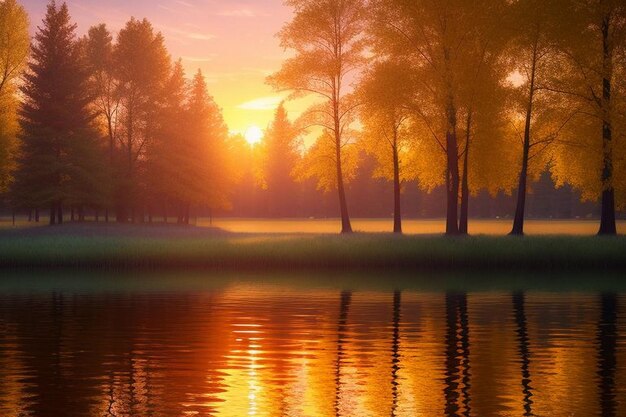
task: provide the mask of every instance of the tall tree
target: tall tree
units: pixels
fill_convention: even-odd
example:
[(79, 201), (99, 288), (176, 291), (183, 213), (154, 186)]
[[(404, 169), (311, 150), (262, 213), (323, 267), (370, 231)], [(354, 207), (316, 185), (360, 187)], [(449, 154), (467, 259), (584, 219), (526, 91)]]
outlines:
[(32, 58), (21, 89), (24, 97), (21, 113), (22, 141), (15, 187), (17, 199), (33, 208), (50, 206), (50, 224), (61, 223), (63, 219), (63, 204), (83, 204), (94, 202), (102, 170), (99, 164), (97, 135), (91, 124), (93, 117), (89, 109), (91, 98), (88, 89), (88, 74), (85, 68), (82, 51), (75, 35), (76, 26), (71, 23), (68, 8), (64, 2), (60, 7), (53, 0), (49, 5), (42, 25), (35, 36), (35, 42), (32, 48)]
[(283, 103), (281, 103), (276, 110), (274, 118), (266, 132), (262, 146), (262, 178), (269, 198), (268, 205), (270, 216), (287, 216), (293, 213), (293, 204), (298, 188), (293, 178), (294, 169), (300, 158), (301, 143), (300, 138), (300, 130), (295, 127), (289, 119)]
[(148, 190), (147, 198), (150, 213), (159, 205), (163, 206), (169, 204), (175, 208), (179, 223), (184, 223), (187, 203), (184, 198), (183, 182), (189, 174), (190, 155), (195, 151), (188, 146), (193, 133), (187, 131), (186, 106), (188, 88), (183, 67), (181, 61), (177, 61), (173, 66), (169, 77), (162, 90), (162, 94), (153, 132), (153, 136), (146, 146), (146, 183)]
[(359, 88), (360, 99), (363, 104), (361, 111), (361, 120), (364, 126), (361, 144), (366, 151), (375, 156), (378, 163), (378, 169), (374, 172), (375, 176), (392, 180), (394, 191), (394, 233), (402, 233), (401, 196), (401, 183), (404, 178), (405, 157), (410, 143), (410, 133), (407, 128), (411, 117), (412, 86), (415, 82), (405, 66), (395, 62), (387, 61), (376, 64), (364, 77)]
[(230, 207), (231, 188), (237, 165), (229, 163), (227, 152), (228, 140), (228, 129), (224, 121), (221, 110), (208, 91), (206, 81), (201, 71), (197, 71), (192, 81), (186, 111), (187, 112), (185, 133), (187, 137), (186, 161), (187, 165), (185, 177), (180, 187), (184, 190), (184, 200), (186, 204), (186, 209), (184, 222), (189, 224), (189, 207), (194, 206), (207, 208), (211, 210)]
[[(118, 110), (120, 105), (118, 91), (117, 81), (114, 76), (113, 53), (114, 48), (112, 36), (104, 23), (90, 28), (87, 36), (83, 39), (87, 66), (90, 76), (90, 89), (93, 93), (93, 105), (99, 130), (106, 132), (108, 143), (108, 172), (111, 176), (115, 167), (114, 162), (118, 133)], [(106, 203), (105, 220), (109, 222), (109, 208), (110, 202)], [(113, 188), (112, 178), (108, 178), (108, 184)]]
[(6, 191), (11, 179), (16, 149), (18, 128), (17, 121), (17, 82), (25, 67), (29, 50), (30, 40), (28, 31), (29, 23), (27, 14), (23, 7), (14, 0), (0, 1), (0, 191)]
[(119, 169), (115, 171), (119, 176), (116, 182), (117, 188), (117, 221), (126, 223), (131, 217), (134, 221), (134, 212), (140, 209), (137, 197), (142, 190), (145, 153), (154, 134), (157, 115), (164, 86), (168, 78), (170, 61), (162, 35), (155, 32), (149, 21), (132, 18), (119, 33), (113, 55), (114, 68), (120, 104), (117, 110), (120, 123), (119, 131), (117, 135), (119, 147)]
[(626, 76), (622, 60), (626, 46), (626, 4), (620, 0), (584, 0), (556, 1), (559, 6), (559, 13), (557, 39), (560, 52), (568, 64), (559, 71), (559, 77), (546, 87), (561, 94), (570, 101), (571, 105), (581, 109), (573, 121), (568, 140), (576, 145), (560, 147), (554, 170), (558, 182), (567, 182), (581, 189), (586, 197), (595, 198), (600, 196), (601, 206), (600, 235), (616, 235), (615, 211), (616, 207), (616, 188), (623, 183), (619, 180), (624, 174), (620, 158), (624, 153), (624, 146), (618, 146), (624, 135), (624, 104), (626, 93), (622, 79)]
[[(292, 97), (312, 94), (321, 99), (321, 103), (312, 107), (306, 114), (310, 124), (321, 126), (326, 132), (320, 136), (320, 140), (330, 141), (332, 145), (332, 153), (326, 156), (334, 161), (336, 177), (335, 183), (337, 188), (342, 225), (342, 233), (352, 233), (345, 189), (342, 151), (350, 141), (349, 127), (353, 122), (356, 105), (349, 93), (349, 83), (351, 78), (363, 63), (365, 18), (366, 9), (364, 0), (286, 0), (286, 4), (294, 8), (295, 15), (292, 21), (285, 26), (279, 34), (282, 48), (294, 50), (295, 56), (287, 60), (279, 72), (269, 77), (268, 81), (277, 88), (294, 91)], [(331, 150), (331, 147), (320, 145), (318, 149)]]
[[(445, 153), (445, 180), (447, 191), (447, 208), (446, 233), (452, 235), (459, 234), (458, 214), (460, 180), (459, 169), (459, 146), (458, 135), (461, 104), (460, 97), (465, 74), (472, 68), (477, 66), (475, 49), (471, 47), (477, 36), (479, 25), (474, 25), (480, 18), (481, 14), (488, 13), (494, 8), (491, 2), (479, 0), (417, 0), (374, 0), (372, 4), (374, 21), (370, 25), (374, 33), (376, 50), (383, 54), (390, 54), (404, 60), (414, 72), (419, 82), (420, 100), (428, 102), (426, 106), (442, 117), (443, 121), (436, 124), (429, 122), (429, 128)], [(422, 110), (417, 113), (422, 115), (426, 112)], [(443, 129), (443, 134), (438, 130)]]
[[(512, 5), (512, 22), (516, 30), (508, 52), (515, 65), (515, 69), (518, 79), (515, 93), (520, 111), (511, 115), (513, 125), (518, 120), (523, 120), (523, 125), (519, 128), (522, 146), (521, 165), (518, 178), (516, 207), (511, 235), (523, 235), (529, 177), (534, 167), (536, 176), (544, 169), (547, 162), (541, 157), (556, 139), (561, 129), (552, 122), (558, 119), (555, 109), (554, 95), (542, 88), (548, 82), (551, 75), (556, 69), (555, 63), (558, 59), (553, 37), (555, 12), (553, 3), (534, 0), (520, 0)], [(531, 166), (531, 162), (535, 162), (536, 167)]]
[(473, 187), (470, 184), (470, 164), (475, 168), (474, 160), (482, 164), (481, 155), (474, 154), (475, 141), (488, 141), (490, 146), (499, 147), (504, 137), (496, 122), (502, 120), (503, 110), (506, 105), (503, 87), (507, 68), (503, 64), (503, 53), (509, 40), (509, 30), (506, 22), (508, 15), (508, 1), (492, 0), (486, 4), (476, 1), (474, 5), (478, 10), (466, 13), (467, 20), (464, 25), (473, 27), (469, 40), (464, 41), (467, 55), (465, 63), (466, 67), (458, 76), (459, 84), (458, 102), (462, 122), (459, 130), (464, 138), (464, 146), (460, 154), (462, 158), (461, 186), (461, 195), (459, 219), (459, 234), (468, 234), (469, 208), (469, 196), (471, 188), (480, 188), (480, 183)]

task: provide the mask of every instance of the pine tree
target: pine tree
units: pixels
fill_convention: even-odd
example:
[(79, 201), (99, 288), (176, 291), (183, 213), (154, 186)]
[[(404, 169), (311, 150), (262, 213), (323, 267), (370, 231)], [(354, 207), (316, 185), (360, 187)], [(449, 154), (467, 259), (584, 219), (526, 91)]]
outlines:
[(104, 170), (99, 165), (97, 135), (91, 125), (93, 117), (89, 110), (91, 98), (88, 89), (87, 74), (81, 49), (75, 35), (76, 26), (72, 24), (66, 3), (59, 6), (53, 1), (48, 5), (46, 15), (41, 26), (35, 36), (31, 60), (21, 89), (24, 97), (21, 113), (21, 149), (14, 187), (17, 204), (32, 208), (50, 207), (50, 224), (63, 223), (63, 206), (68, 205), (98, 203), (101, 175)]
[(262, 148), (263, 161), (262, 166), (262, 177), (267, 191), (269, 215), (282, 217), (292, 215), (298, 187), (292, 176), (294, 169), (300, 157), (299, 150), (300, 144), (299, 139), (300, 135), (298, 129), (289, 121), (287, 112), (281, 102), (275, 113), (274, 119), (266, 133)]
[(186, 154), (187, 174), (182, 186), (186, 193), (187, 209), (186, 222), (189, 223), (189, 206), (194, 205), (211, 209), (226, 208), (230, 206), (231, 187), (238, 160), (228, 163), (227, 148), (228, 130), (223, 118), (221, 110), (212, 97), (208, 92), (206, 81), (202, 73), (198, 71), (192, 80), (187, 107), (186, 128), (185, 132), (190, 139)]

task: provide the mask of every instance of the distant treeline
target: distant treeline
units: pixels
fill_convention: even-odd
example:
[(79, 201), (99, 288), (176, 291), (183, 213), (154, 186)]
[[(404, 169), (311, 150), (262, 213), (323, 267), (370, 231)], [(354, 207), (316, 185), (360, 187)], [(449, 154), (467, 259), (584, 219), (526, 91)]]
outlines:
[[(267, 81), (278, 90), (292, 92), (291, 98), (316, 96), (315, 104), (294, 122), (281, 103), (260, 145), (251, 146), (240, 136), (230, 134), (200, 72), (188, 81), (180, 61), (171, 61), (162, 36), (145, 20), (131, 19), (114, 38), (105, 25), (93, 26), (84, 37), (78, 37), (66, 5), (51, 2), (32, 42), (28, 36), (28, 16), (16, 0), (0, 2), (0, 181), (5, 205), (20, 213), (46, 213), (51, 224), (62, 222), (69, 214), (80, 220), (88, 212), (108, 221), (141, 222), (173, 217), (186, 224), (193, 214), (230, 213), (234, 215), (280, 217), (341, 215), (343, 232), (351, 232), (350, 214), (364, 216), (394, 215), (394, 231), (402, 232), (402, 214), (411, 217), (446, 217), (447, 234), (467, 234), (469, 216), (513, 216), (512, 234), (523, 234), (525, 217), (600, 217), (600, 234), (616, 234), (616, 210), (626, 205), (626, 4), (621, 0), (287, 0), (295, 15), (279, 33), (281, 45), (293, 53)], [(302, 146), (306, 131), (320, 134), (311, 147)], [(552, 190), (550, 199), (527, 195), (528, 191)]]

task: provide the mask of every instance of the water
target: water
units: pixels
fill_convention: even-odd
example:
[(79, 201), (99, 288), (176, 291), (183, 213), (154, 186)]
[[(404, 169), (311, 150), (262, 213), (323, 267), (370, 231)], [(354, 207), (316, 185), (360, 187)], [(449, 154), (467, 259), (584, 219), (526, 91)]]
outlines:
[(619, 280), (581, 278), (576, 280), (539, 277), (520, 286), (499, 284), (503, 279), (481, 280), (470, 277), (271, 277), (200, 277), (72, 277), (68, 276), (3, 278), (0, 287), (0, 416), (480, 416), (626, 416), (626, 292)]

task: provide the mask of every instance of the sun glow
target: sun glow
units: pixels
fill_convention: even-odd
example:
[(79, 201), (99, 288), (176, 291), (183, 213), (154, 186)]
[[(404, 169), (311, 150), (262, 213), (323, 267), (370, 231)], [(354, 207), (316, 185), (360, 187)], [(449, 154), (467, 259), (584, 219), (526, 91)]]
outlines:
[(246, 131), (244, 135), (245, 138), (247, 142), (251, 145), (255, 145), (259, 143), (263, 137), (263, 131), (257, 126), (250, 126)]

